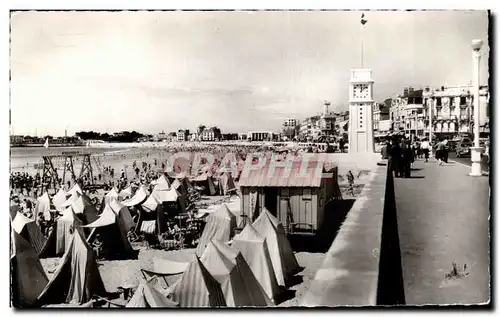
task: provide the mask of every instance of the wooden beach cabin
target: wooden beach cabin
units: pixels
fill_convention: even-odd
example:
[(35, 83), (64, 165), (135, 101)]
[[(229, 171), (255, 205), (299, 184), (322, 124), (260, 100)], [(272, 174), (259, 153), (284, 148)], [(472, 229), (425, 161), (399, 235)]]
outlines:
[(315, 233), (321, 226), (324, 219), (325, 205), (329, 200), (341, 197), (338, 181), (338, 168), (327, 163), (322, 155), (318, 155), (301, 169), (302, 162), (301, 156), (297, 156), (291, 165), (290, 173), (286, 173), (284, 166), (274, 168), (274, 173), (270, 172), (270, 159), (260, 169), (251, 169), (242, 172), (239, 184), (242, 197), (241, 202), (241, 210), (243, 217), (243, 222), (253, 222), (258, 216), (264, 207), (282, 223), (287, 233), (304, 232)]

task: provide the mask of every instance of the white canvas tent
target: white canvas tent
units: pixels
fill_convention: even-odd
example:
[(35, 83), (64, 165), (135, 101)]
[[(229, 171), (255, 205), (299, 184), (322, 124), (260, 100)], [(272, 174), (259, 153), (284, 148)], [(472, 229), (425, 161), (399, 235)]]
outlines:
[(169, 295), (172, 300), (178, 303), (180, 307), (197, 307), (201, 308), (214, 307), (224, 307), (226, 304), (220, 284), (216, 280), (208, 271), (197, 256), (194, 256), (194, 259), (190, 263), (186, 270), (181, 277), (169, 290)]
[(64, 211), (62, 216), (57, 219), (56, 223), (55, 234), (56, 234), (55, 253), (57, 255), (65, 253), (69, 246), (73, 236), (72, 231), (75, 230), (79, 230), (83, 235), (83, 230), (81, 229), (82, 221), (78, 218), (74, 212), (71, 206)]
[(46, 191), (43, 195), (37, 198), (36, 207), (35, 206), (36, 213), (34, 214), (39, 215), (37, 214), (42, 213), (46, 221), (47, 220), (51, 220), (52, 216), (50, 212), (51, 202), (50, 198), (47, 192)]
[(261, 213), (254, 222), (253, 226), (260, 235), (265, 238), (268, 246), (271, 259), (279, 286), (280, 285), (285, 287), (290, 278), (292, 276), (300, 271), (300, 266), (299, 266), (292, 249), (281, 224), (266, 208), (263, 208)]
[(130, 184), (130, 185), (119, 192), (119, 197), (123, 199), (130, 198), (132, 197), (133, 191), (132, 184)]
[(143, 280), (136, 290), (133, 296), (125, 307), (130, 308), (159, 308), (174, 307), (178, 307), (178, 304), (172, 301), (159, 292), (154, 286), (156, 282), (156, 276), (147, 280)]
[(39, 227), (33, 219), (28, 218), (18, 211), (16, 215), (11, 223), (12, 229), (30, 243), (38, 255), (41, 253), (44, 247), (47, 240), (41, 231)]
[(139, 205), (143, 203), (148, 197), (148, 192), (145, 186), (140, 186), (138, 190), (136, 192), (133, 197), (122, 202), (122, 204), (128, 207)]
[(268, 297), (272, 299), (275, 303), (280, 294), (280, 290), (273, 267), (266, 240), (260, 236), (251, 224), (247, 224), (240, 234), (236, 235), (233, 239), (231, 246), (240, 252), (247, 262), (256, 278), (266, 293)]
[(165, 229), (164, 213), (161, 202), (157, 200), (152, 193), (141, 206), (139, 210), (139, 217), (136, 226), (136, 232), (146, 233), (151, 235), (156, 234), (163, 233)]
[(219, 242), (219, 248), (212, 240), (206, 247), (202, 256), (201, 261), (205, 266), (208, 271), (219, 283), (225, 298), (226, 303), (228, 307), (247, 307), (270, 306), (272, 304), (252, 272), (246, 261), (245, 261), (240, 252), (221, 246), (222, 242)]
[(71, 195), (72, 196), (76, 193), (80, 194), (81, 196), (83, 193), (83, 192), (81, 188), (78, 184), (79, 183), (75, 183), (75, 184), (67, 193), (67, 195)]
[(71, 241), (70, 246), (62, 258), (58, 268), (49, 282), (38, 298), (41, 304), (77, 303), (82, 304), (87, 302), (95, 295), (105, 296), (107, 295), (97, 264), (93, 251), (85, 240), (80, 231), (75, 230)]
[(235, 230), (237, 226), (236, 222), (236, 218), (234, 214), (232, 214), (225, 204), (222, 204), (217, 211), (210, 214), (207, 218), (205, 226), (202, 234), (199, 240), (198, 246), (196, 251), (197, 255), (201, 256), (207, 244), (212, 240), (220, 240), (226, 242), (232, 239), (235, 233)]
[(54, 206), (57, 211), (63, 211), (65, 207), (64, 208), (64, 203), (65, 203), (67, 199), (66, 200), (67, 195), (63, 187), (62, 186), (54, 196), (53, 195), (52, 201)]

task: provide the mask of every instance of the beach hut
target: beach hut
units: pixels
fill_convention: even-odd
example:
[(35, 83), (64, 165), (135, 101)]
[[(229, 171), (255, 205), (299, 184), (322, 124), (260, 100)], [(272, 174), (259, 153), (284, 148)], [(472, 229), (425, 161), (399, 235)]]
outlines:
[(11, 224), (14, 231), (21, 236), (32, 245), (37, 255), (41, 253), (47, 240), (34, 220), (30, 219), (18, 211), (15, 217)]
[(272, 216), (271, 213), (264, 208), (259, 216), (252, 225), (259, 234), (266, 240), (274, 271), (279, 285), (283, 286), (287, 286), (292, 276), (300, 271), (300, 266), (299, 266), (287, 237), (281, 224), (276, 217)]
[(107, 294), (97, 264), (94, 253), (79, 230), (75, 230), (69, 247), (62, 258), (56, 271), (44, 289), (38, 297), (38, 300), (41, 305), (48, 304), (71, 303), (77, 303), (82, 304), (91, 300), (94, 295), (107, 296)]
[(338, 193), (340, 193), (338, 185), (337, 167), (329, 166), (327, 170), (323, 157), (319, 156), (307, 162), (302, 162), (300, 157), (295, 159), (287, 170), (283, 164), (276, 166), (271, 166), (270, 159), (266, 160), (265, 165), (258, 169), (249, 169), (242, 174), (239, 183), (242, 196), (241, 203), (241, 211), (249, 221), (254, 221), (265, 208), (282, 223), (286, 232), (306, 231), (314, 234), (321, 226), (323, 222), (326, 203)]
[(56, 210), (60, 212), (64, 210), (65, 209), (64, 204), (65, 203), (67, 199), (66, 200), (67, 195), (63, 187), (62, 186), (54, 196), (53, 195), (52, 202)]
[(197, 256), (195, 255), (186, 270), (180, 278), (168, 291), (170, 299), (178, 303), (181, 308), (186, 308), (197, 307), (201, 308), (214, 307), (225, 307), (226, 305), (225, 299), (220, 285), (215, 278), (211, 275)]
[(178, 307), (179, 305), (166, 297), (157, 290), (154, 286), (156, 283), (156, 277), (152, 277), (147, 280), (143, 280), (136, 290), (133, 296), (127, 304), (126, 307), (129, 308), (157, 308)]
[(11, 293), (12, 305), (16, 308), (31, 307), (36, 306), (37, 298), (46, 286), (49, 281), (34, 249), (31, 244), (13, 230), (11, 232), (11, 252), (10, 263), (11, 281)]
[(266, 240), (258, 233), (252, 225), (248, 223), (242, 231), (234, 237), (231, 247), (241, 252), (242, 255), (250, 267), (254, 275), (269, 298), (276, 302), (281, 292), (275, 274)]
[(83, 227), (93, 229), (86, 241), (91, 244), (98, 234), (102, 240), (102, 246), (104, 258), (108, 260), (125, 259), (137, 259), (137, 253), (131, 246), (127, 236), (128, 231), (118, 213), (116, 213), (113, 209), (107, 204), (102, 213), (97, 220), (90, 224), (83, 226)]
[(134, 196), (129, 199), (123, 201), (122, 204), (128, 207), (136, 206), (141, 204), (147, 199), (149, 194), (148, 191), (145, 186), (140, 186), (136, 192), (135, 192)]
[(218, 209), (218, 210), (210, 214), (207, 218), (206, 223), (198, 244), (196, 251), (197, 255), (201, 256), (207, 244), (212, 240), (220, 240), (224, 242), (230, 241), (233, 237), (237, 226), (236, 222), (236, 218), (234, 214), (233, 215), (224, 203)]
[(219, 246), (218, 248), (213, 240), (209, 242), (204, 251), (200, 260), (208, 271), (217, 281), (221, 285), (221, 289), (224, 295), (227, 307), (254, 307), (271, 306), (272, 304), (270, 300), (265, 293), (246, 262), (239, 251), (235, 251), (228, 247), (222, 246), (223, 242), (218, 241)]

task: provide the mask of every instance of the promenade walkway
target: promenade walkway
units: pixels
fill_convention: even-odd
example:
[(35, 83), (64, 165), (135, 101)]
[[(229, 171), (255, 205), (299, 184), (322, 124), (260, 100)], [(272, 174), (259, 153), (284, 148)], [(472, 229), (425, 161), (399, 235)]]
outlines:
[[(433, 304), (464, 304), (485, 303), (489, 301), (489, 251), (490, 247), (489, 236), (489, 177), (469, 177), (470, 168), (453, 162), (438, 167), (434, 159), (427, 163), (420, 160), (415, 162), (411, 180), (395, 178), (395, 192), (406, 304), (410, 305)], [(452, 272), (452, 262), (456, 262), (459, 272), (464, 274), (461, 278), (446, 278), (446, 274)], [(460, 272), (465, 264), (467, 270)]]

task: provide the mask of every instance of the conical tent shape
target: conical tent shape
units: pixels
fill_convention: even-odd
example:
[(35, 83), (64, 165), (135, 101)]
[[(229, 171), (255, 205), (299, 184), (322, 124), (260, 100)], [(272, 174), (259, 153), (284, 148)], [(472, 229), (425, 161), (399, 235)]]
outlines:
[(18, 234), (12, 230), (11, 234), (12, 254), (10, 262), (11, 264), (11, 293), (13, 306), (17, 308), (33, 306), (36, 302), (37, 298), (46, 286), (48, 282), (48, 279), (35, 251), (29, 242), (24, 239)]
[(165, 176), (166, 175), (162, 175), (157, 179), (156, 183), (159, 184), (166, 184), (168, 187), (170, 184), (168, 180)]
[(237, 226), (236, 221), (236, 216), (232, 214), (225, 204), (222, 204), (217, 211), (209, 215), (207, 218), (206, 224), (196, 250), (197, 255), (201, 255), (206, 247), (210, 240), (220, 240), (224, 242), (231, 240), (234, 235)]
[(232, 177), (231, 173), (223, 173), (219, 179), (219, 183), (218, 185), (219, 189), (219, 194), (226, 195), (228, 195), (230, 192), (235, 190), (236, 188), (234, 181)]
[(63, 206), (67, 199), (66, 198), (67, 195), (62, 186), (57, 193), (53, 196), (52, 201), (54, 206), (57, 211), (63, 211), (65, 207)]
[(181, 277), (172, 287), (170, 294), (171, 299), (179, 304), (180, 307), (224, 307), (226, 304), (221, 286), (202, 264), (199, 258), (196, 255), (194, 259), (189, 265)]
[(155, 197), (152, 193), (146, 201), (142, 204), (140, 209), (139, 218), (136, 225), (136, 231), (147, 233), (154, 233), (156, 234), (165, 232), (166, 227), (162, 205)]
[[(291, 276), (299, 272), (300, 268), (294, 254), (289, 242), (284, 232), (282, 225), (271, 214), (264, 207), (261, 213), (254, 222), (253, 226), (262, 237), (266, 239), (273, 266), (279, 286), (280, 285), (285, 287)], [(278, 226), (274, 225), (278, 222)]]
[[(240, 252), (219, 240), (213, 240), (207, 246), (201, 259), (208, 271), (221, 283), (221, 287), (226, 298), (227, 307), (258, 306), (272, 306), (273, 304), (256, 278), (248, 264)], [(221, 262), (226, 265), (220, 265)], [(221, 276), (221, 267), (223, 273)]]
[(119, 221), (119, 217), (115, 213), (109, 205), (107, 205), (99, 218), (94, 222), (83, 227), (94, 228), (88, 240), (89, 242), (93, 240), (98, 233), (102, 237), (103, 247), (109, 252), (105, 252), (107, 259), (113, 259), (136, 258), (137, 254), (130, 244), (127, 235), (127, 231), (123, 228), (123, 224)]
[(132, 184), (129, 185), (129, 186), (119, 192), (119, 197), (123, 198), (130, 197), (128, 198), (132, 197), (133, 190), (132, 189)]
[(251, 224), (247, 224), (240, 234), (236, 235), (233, 240), (232, 245), (234, 249), (239, 250), (247, 262), (256, 278), (257, 279), (269, 298), (270, 298), (275, 302), (280, 293), (280, 288), (278, 284), (272, 263), (266, 240), (260, 236)]
[(18, 212), (12, 222), (12, 228), (15, 232), (23, 237), (27, 241), (32, 245), (37, 255), (41, 252), (47, 239), (46, 238), (41, 231), (39, 227), (34, 220), (26, 217), (22, 213)]
[(10, 219), (12, 222), (15, 218), (18, 212), (21, 211), (21, 207), (17, 204), (13, 203), (11, 203), (10, 208)]
[[(61, 206), (63, 209), (72, 205), (82, 194), (78, 193), (80, 192), (75, 192), (68, 198), (67, 198), (65, 202)], [(69, 194), (69, 193), (70, 192), (66, 193)]]
[(64, 254), (69, 247), (73, 236), (72, 231), (75, 230), (79, 230), (83, 235), (83, 229), (81, 228), (82, 222), (75, 214), (72, 208), (73, 207), (69, 207), (63, 212), (63, 216), (57, 219), (56, 224), (56, 242), (55, 251), (56, 255)]
[(89, 197), (85, 195), (80, 195), (73, 203), (71, 206), (75, 214), (82, 220), (83, 224), (88, 224), (93, 222), (97, 220), (99, 216), (96, 208), (93, 204)]
[(83, 192), (80, 186), (76, 183), (67, 193), (67, 195), (74, 195), (75, 193), (79, 193), (81, 196), (83, 193)]
[(93, 251), (78, 230), (75, 230), (71, 241), (70, 246), (62, 258), (58, 268), (49, 282), (38, 298), (41, 305), (42, 304), (77, 303), (82, 304), (88, 302), (95, 295), (106, 296), (107, 294), (105, 290)]
[(156, 282), (156, 276), (147, 280), (143, 280), (136, 290), (133, 296), (125, 307), (132, 308), (155, 308), (176, 307), (180, 306), (177, 303), (172, 301), (159, 292), (158, 290), (153, 287)]
[(47, 192), (46, 191), (43, 195), (37, 198), (36, 206), (35, 211), (36, 209), (36, 215), (42, 213), (46, 221), (47, 220), (51, 220), (52, 217), (50, 211), (50, 207), (51, 203), (50, 198)]
[(148, 192), (145, 186), (141, 186), (136, 192), (133, 197), (129, 199), (122, 202), (122, 204), (123, 204), (128, 207), (135, 206), (143, 203), (148, 197)]
[(118, 220), (122, 223), (123, 227), (126, 231), (127, 232), (131, 230), (134, 226), (134, 222), (130, 212), (127, 207), (120, 202), (115, 198), (112, 198), (110, 202), (109, 201), (109, 205), (118, 217)]
[(114, 186), (103, 198), (101, 204), (100, 211), (102, 212), (104, 209), (105, 205), (107, 205), (114, 199), (118, 200), (119, 199), (119, 195), (117, 190), (116, 190)]

